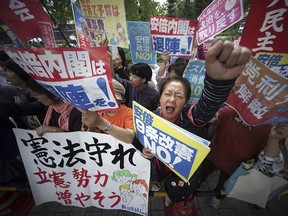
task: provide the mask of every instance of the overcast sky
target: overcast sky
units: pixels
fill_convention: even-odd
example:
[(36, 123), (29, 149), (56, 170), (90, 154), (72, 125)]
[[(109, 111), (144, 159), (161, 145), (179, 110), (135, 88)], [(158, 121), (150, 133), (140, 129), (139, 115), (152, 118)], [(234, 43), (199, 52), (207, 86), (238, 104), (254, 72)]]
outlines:
[(155, 0), (156, 2), (160, 2), (161, 4), (166, 2), (166, 0)]

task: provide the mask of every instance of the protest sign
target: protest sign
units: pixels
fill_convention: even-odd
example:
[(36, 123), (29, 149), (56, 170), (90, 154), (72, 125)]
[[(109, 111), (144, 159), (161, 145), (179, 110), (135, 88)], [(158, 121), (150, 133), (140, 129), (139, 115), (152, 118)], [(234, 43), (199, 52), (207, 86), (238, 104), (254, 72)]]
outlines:
[(288, 123), (288, 90), (287, 77), (286, 79), (278, 74), (270, 70), (254, 58), (252, 56), (241, 74), (237, 79), (232, 93), (229, 96), (226, 102), (227, 104), (235, 109), (244, 121), (246, 124), (252, 125), (282, 123)]
[(124, 143), (116, 139), (110, 135), (88, 132), (47, 133), (41, 137), (37, 136), (36, 131), (20, 129), (14, 129), (14, 132), (27, 174), (36, 205), (47, 202), (55, 201), (67, 206), (87, 207), (92, 206), (105, 209), (120, 209), (143, 215), (148, 215), (148, 199), (150, 175), (150, 164), (149, 160), (143, 158), (137, 150), (130, 144)]
[(188, 102), (188, 104), (193, 104), (197, 103), (200, 98), (200, 95), (201, 97), (204, 86), (204, 80), (206, 71), (205, 66), (205, 62), (200, 60), (190, 60), (187, 65), (184, 71), (183, 76), (185, 78), (190, 82), (191, 88), (191, 93), (190, 98)]
[(134, 127), (138, 139), (144, 147), (152, 150), (152, 153), (181, 178), (183, 181), (188, 182), (188, 181), (210, 151), (208, 146), (210, 142), (187, 131), (153, 113), (133, 100), (134, 123)]
[(6, 34), (10, 39), (15, 47), (22, 48), (24, 47), (22, 43), (16, 36), (8, 26), (3, 24), (4, 25), (0, 25), (0, 27)]
[(139, 63), (156, 64), (156, 56), (157, 58), (156, 52), (152, 50), (151, 38), (150, 31), (150, 23), (148, 22), (134, 22), (129, 21), (127, 24), (128, 29), (128, 33), (130, 40), (130, 45), (132, 60), (133, 63)]
[(245, 46), (251, 49), (254, 55), (258, 52), (286, 53), (288, 52), (288, 45), (287, 41), (288, 29), (288, 5), (287, 1), (279, 1), (263, 0), (261, 1), (252, 1), (248, 16), (247, 16), (242, 35), (240, 43), (241, 46)]
[(37, 0), (22, 1), (16, 0), (18, 1), (0, 1), (0, 19), (16, 34), (18, 38), (24, 42), (36, 37), (41, 36), (41, 30), (38, 22), (45, 22), (51, 24), (53, 27), (53, 23), (47, 13), (43, 9)]
[(116, 0), (118, 1), (110, 0), (92, 0), (88, 1), (84, 0), (79, 0), (83, 15), (84, 15), (88, 29), (91, 41), (97, 44), (101, 43), (103, 40), (107, 39), (110, 45), (116, 45), (124, 48), (128, 48), (128, 43), (126, 22), (126, 18), (124, 4), (124, 0)]
[(209, 39), (225, 30), (239, 21), (244, 18), (243, 11), (243, 5), (242, 0), (215, 0), (207, 6), (202, 12), (197, 19), (201, 23), (201, 27), (197, 34), (198, 44), (201, 44)]
[(79, 45), (80, 48), (83, 48), (90, 47), (89, 33), (85, 19), (82, 13), (81, 8), (75, 0), (72, 0), (72, 7), (74, 19), (76, 32)]
[(153, 50), (160, 53), (164, 52), (165, 50), (170, 51), (171, 55), (184, 56), (192, 56), (192, 50), (195, 39), (196, 31), (198, 28), (198, 21), (184, 18), (176, 18), (161, 16), (150, 16), (150, 30), (152, 38)]
[(38, 23), (41, 31), (41, 35), (44, 41), (45, 47), (49, 48), (53, 48), (57, 47), (54, 35), (53, 29), (53, 25), (51, 23), (47, 22), (43, 22), (39, 21)]
[(3, 50), (10, 56), (12, 60), (25, 70), (28, 74), (56, 96), (78, 107), (80, 107), (86, 110), (98, 111), (103, 110), (112, 110), (118, 107), (111, 81), (110, 66), (106, 49), (106, 47), (96, 47), (94, 48), (36, 48), (26, 49), (12, 48)]
[(265, 65), (271, 70), (283, 77), (287, 79), (288, 79), (288, 54), (278, 53), (260, 52), (256, 54), (255, 58), (263, 64)]

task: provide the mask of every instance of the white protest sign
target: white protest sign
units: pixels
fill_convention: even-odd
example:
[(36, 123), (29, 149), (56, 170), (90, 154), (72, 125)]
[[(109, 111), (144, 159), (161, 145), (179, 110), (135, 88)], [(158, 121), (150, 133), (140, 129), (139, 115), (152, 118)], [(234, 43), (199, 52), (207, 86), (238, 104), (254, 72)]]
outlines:
[(36, 205), (47, 202), (56, 201), (64, 205), (71, 206), (86, 207), (93, 206), (105, 209), (120, 209), (125, 210), (143, 215), (148, 215), (148, 201), (150, 174), (150, 164), (149, 160), (143, 158), (137, 150), (130, 144), (124, 143), (109, 135), (90, 132), (48, 133), (41, 137), (36, 134), (36, 131), (20, 129), (14, 129), (14, 131), (28, 177)]

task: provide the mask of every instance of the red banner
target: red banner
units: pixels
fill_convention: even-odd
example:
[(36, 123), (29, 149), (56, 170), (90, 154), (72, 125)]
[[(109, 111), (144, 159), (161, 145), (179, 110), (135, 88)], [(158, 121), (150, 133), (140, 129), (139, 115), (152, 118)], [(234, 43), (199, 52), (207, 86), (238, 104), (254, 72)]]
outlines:
[(38, 24), (39, 21), (53, 24), (48, 15), (43, 9), (37, 0), (31, 0), (22, 2), (18, 0), (6, 0), (4, 1), (0, 1), (0, 19), (16, 34), (18, 38), (25, 42), (31, 39), (41, 35), (41, 30)]
[(11, 59), (27, 72), (28, 74), (56, 96), (73, 105), (87, 110), (96, 111), (104, 111), (114, 110), (118, 107), (111, 81), (111, 76), (109, 60), (106, 47), (97, 47), (93, 48), (33, 48), (29, 49), (19, 48), (10, 48), (4, 49)]
[(254, 55), (259, 52), (288, 53), (288, 45), (287, 41), (288, 35), (288, 6), (283, 3), (288, 1), (280, 0), (282, 1), (260, 0), (253, 0), (251, 6), (244, 28), (240, 44), (247, 47), (251, 49)]
[(229, 105), (234, 108), (245, 122), (250, 125), (284, 123), (288, 123), (288, 88), (287, 79), (274, 72), (258, 61), (255, 58), (251, 57), (241, 75), (237, 79), (235, 87), (226, 102)]

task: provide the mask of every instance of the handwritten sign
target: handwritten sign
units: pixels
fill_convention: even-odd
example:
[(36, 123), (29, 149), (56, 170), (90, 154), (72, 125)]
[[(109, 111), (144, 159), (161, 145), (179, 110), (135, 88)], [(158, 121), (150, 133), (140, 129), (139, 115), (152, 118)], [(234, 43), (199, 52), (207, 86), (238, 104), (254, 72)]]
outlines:
[(124, 48), (128, 48), (128, 42), (126, 22), (126, 18), (124, 4), (124, 0), (116, 0), (118, 1), (110, 0), (79, 0), (82, 11), (85, 18), (91, 40), (97, 44), (101, 43), (105, 39), (109, 40), (109, 45), (116, 45)]
[(210, 150), (208, 141), (197, 136), (177, 126), (158, 116), (134, 101), (133, 102), (134, 122), (134, 126), (138, 139), (144, 147), (151, 149), (155, 156), (159, 159), (181, 178), (186, 182), (188, 181), (199, 166)]
[(56, 201), (64, 205), (69, 206), (87, 207), (92, 206), (105, 209), (120, 209), (136, 213), (142, 215), (148, 215), (148, 198), (150, 174), (150, 162), (142, 157), (138, 151), (130, 144), (123, 143), (109, 135), (90, 132), (52, 133), (48, 133), (41, 137), (37, 136), (35, 131), (19, 129), (14, 129), (15, 134), (20, 152), (23, 160), (36, 205), (51, 201)]

